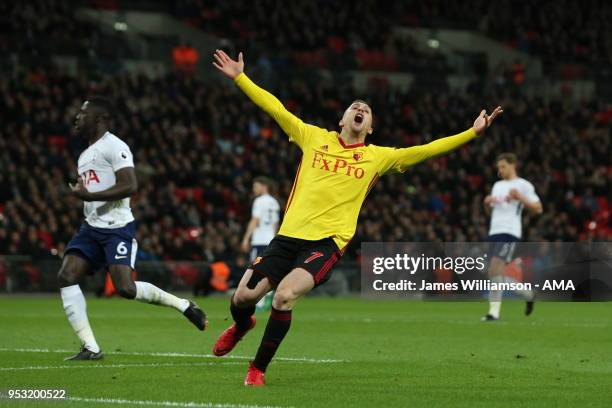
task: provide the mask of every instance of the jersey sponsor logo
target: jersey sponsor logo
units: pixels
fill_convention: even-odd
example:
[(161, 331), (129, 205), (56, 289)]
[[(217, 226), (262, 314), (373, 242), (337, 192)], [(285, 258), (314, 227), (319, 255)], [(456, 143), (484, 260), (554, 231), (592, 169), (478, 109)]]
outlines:
[(307, 258), (304, 262), (306, 264), (318, 258), (323, 256), (323, 253), (319, 252), (312, 252), (312, 255)]
[(323, 145), (319, 148), (324, 151), (328, 151), (328, 145)]
[(339, 158), (326, 158), (327, 156), (319, 152), (315, 152), (311, 168), (316, 168), (333, 173), (342, 174), (346, 176), (353, 177), (360, 179), (364, 177), (365, 173), (364, 169), (353, 165), (349, 165), (346, 160)]
[(100, 181), (94, 169), (91, 170), (86, 171), (81, 175), (84, 179), (84, 185), (87, 186), (92, 182), (100, 183)]

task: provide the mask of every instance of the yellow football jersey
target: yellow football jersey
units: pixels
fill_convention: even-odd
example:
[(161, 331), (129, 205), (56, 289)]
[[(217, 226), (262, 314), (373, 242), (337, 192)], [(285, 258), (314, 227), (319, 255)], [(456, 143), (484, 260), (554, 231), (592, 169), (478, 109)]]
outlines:
[(403, 172), (410, 166), (432, 157), (448, 152), (477, 136), (473, 128), (454, 136), (440, 139), (428, 144), (401, 149), (360, 144), (347, 145), (336, 131), (330, 131), (305, 123), (285, 109), (279, 100), (253, 83), (243, 72), (242, 73), (235, 78), (235, 83), (250, 99), (270, 115), (289, 137), (290, 141), (296, 143), (301, 149), (303, 154), (287, 204), (284, 219), (278, 233), (285, 236), (308, 240), (317, 240), (332, 237), (340, 250), (344, 250), (354, 234), (360, 209), (367, 195), (380, 176), (390, 172)]

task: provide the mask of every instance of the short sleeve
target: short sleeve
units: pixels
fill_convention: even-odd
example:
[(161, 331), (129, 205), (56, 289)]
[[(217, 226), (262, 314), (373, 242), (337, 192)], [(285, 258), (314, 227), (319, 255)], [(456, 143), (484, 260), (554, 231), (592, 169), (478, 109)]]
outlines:
[(261, 199), (257, 198), (254, 202), (252, 208), (252, 217), (260, 219), (262, 218), (264, 211), (264, 207)]
[(113, 143), (110, 147), (106, 154), (113, 170), (115, 172), (127, 167), (134, 167), (133, 155), (129, 148), (128, 144), (121, 142), (119, 143)]
[(498, 190), (499, 183), (497, 180), (493, 185), (491, 189), (491, 193), (489, 193), (493, 196), (495, 196), (497, 190)]
[(522, 193), (525, 195), (528, 201), (533, 203), (537, 202), (541, 202), (539, 197), (536, 193), (533, 184), (527, 181), (524, 184)]

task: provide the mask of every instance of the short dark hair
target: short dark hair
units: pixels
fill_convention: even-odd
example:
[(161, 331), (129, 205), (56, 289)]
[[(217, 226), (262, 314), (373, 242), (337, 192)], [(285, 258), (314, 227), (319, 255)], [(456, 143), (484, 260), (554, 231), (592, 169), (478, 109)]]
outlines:
[(270, 190), (272, 190), (274, 186), (275, 183), (274, 182), (271, 178), (264, 176), (256, 176), (253, 181), (254, 183), (257, 182), (264, 185)]
[(110, 100), (105, 97), (99, 95), (95, 95), (87, 98), (88, 106), (92, 106), (99, 111), (101, 116), (107, 120), (112, 121), (114, 108)]
[(497, 156), (496, 163), (503, 160), (509, 163), (510, 164), (515, 164), (518, 162), (517, 157), (514, 153), (505, 152), (503, 153), (502, 153)]

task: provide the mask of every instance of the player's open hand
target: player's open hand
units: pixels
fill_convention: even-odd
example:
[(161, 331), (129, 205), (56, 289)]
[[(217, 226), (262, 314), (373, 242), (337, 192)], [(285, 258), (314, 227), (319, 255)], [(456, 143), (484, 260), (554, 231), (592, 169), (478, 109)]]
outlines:
[(483, 135), (488, 127), (492, 124), (495, 119), (499, 114), (503, 113), (501, 106), (497, 106), (494, 110), (490, 115), (487, 115), (486, 110), (482, 110), (481, 112), (474, 122), (473, 127), (476, 132), (479, 136)]
[(222, 50), (216, 49), (214, 55), (215, 61), (213, 61), (213, 65), (220, 71), (231, 79), (233, 79), (237, 76), (244, 71), (244, 65), (243, 56), (242, 52), (239, 53), (237, 61), (233, 60)]
[(76, 184), (73, 184), (69, 183), (69, 186), (71, 190), (72, 195), (73, 195), (80, 199), (84, 201), (90, 201), (89, 197), (90, 197), (89, 193), (85, 187), (83, 183), (83, 178), (79, 177)]

